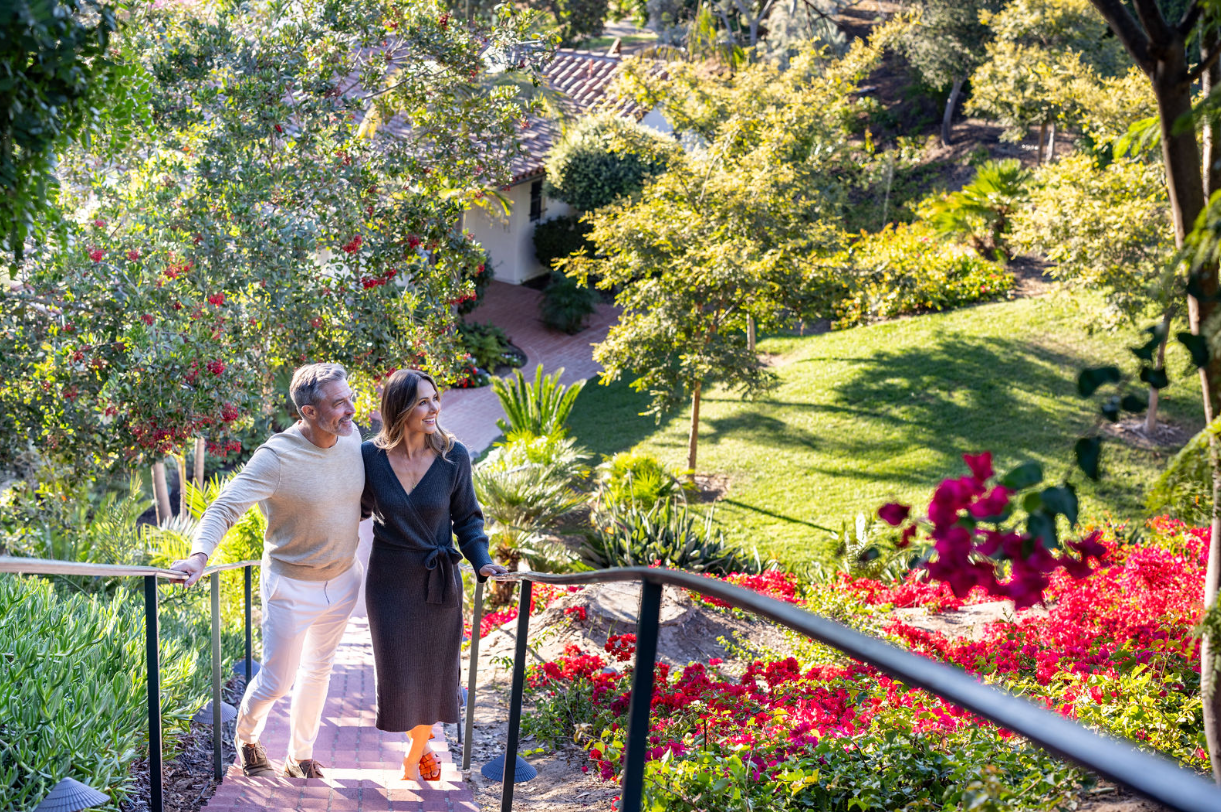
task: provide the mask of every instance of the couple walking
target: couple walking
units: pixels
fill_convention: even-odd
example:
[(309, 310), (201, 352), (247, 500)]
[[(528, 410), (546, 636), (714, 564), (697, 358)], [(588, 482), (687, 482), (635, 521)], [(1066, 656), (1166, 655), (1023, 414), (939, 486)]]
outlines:
[(417, 781), (437, 779), (441, 767), (428, 745), (435, 722), (458, 722), (458, 674), (462, 633), (462, 582), (456, 563), (465, 555), (481, 580), (507, 571), (490, 560), (481, 509), (474, 494), (469, 452), (439, 425), (440, 394), (431, 376), (412, 370), (397, 371), (384, 385), (381, 402), (382, 431), (364, 444), (353, 431), (353, 396), (344, 368), (336, 364), (311, 364), (294, 372), (290, 394), (301, 420), (261, 445), (201, 518), (190, 556), (172, 567), (189, 574), (188, 587), (200, 579), (208, 559), (230, 527), (256, 502), (267, 519), (261, 584), (264, 663), (246, 690), (235, 729), (239, 758), (247, 776), (275, 774), (259, 739), (272, 705), (292, 690), (286, 776), (322, 778), (322, 767), (313, 756), (335, 655), (365, 576), (356, 557), (359, 519), (373, 515), (374, 537), (366, 581), (366, 605), (375, 658), (377, 725), (380, 730), (410, 733), (411, 745), (403, 761), (403, 778)]

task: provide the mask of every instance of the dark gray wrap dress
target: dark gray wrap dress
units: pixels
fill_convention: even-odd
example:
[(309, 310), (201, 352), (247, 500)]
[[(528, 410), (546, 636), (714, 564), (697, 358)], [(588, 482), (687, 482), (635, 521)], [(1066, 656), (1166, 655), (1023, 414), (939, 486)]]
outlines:
[[(462, 584), (457, 564), (464, 555), (477, 572), (490, 561), (482, 511), (474, 493), (469, 453), (457, 442), (445, 458), (437, 457), (409, 495), (404, 490), (384, 451), (367, 441), (361, 447), (366, 472), (361, 515), (373, 517), (373, 540), (366, 581), (366, 603), (375, 660), (377, 729), (402, 733), (420, 725), (459, 721), (458, 693), (460, 648), (463, 637)], [(458, 550), (453, 547), (453, 536), (458, 538)]]

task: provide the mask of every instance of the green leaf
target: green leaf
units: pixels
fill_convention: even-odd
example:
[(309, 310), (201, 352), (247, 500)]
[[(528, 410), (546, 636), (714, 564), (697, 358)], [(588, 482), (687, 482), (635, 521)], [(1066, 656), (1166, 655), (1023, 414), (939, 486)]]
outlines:
[(1047, 488), (1042, 491), (1042, 501), (1047, 510), (1054, 514), (1064, 515), (1068, 519), (1069, 523), (1075, 525), (1078, 520), (1078, 513), (1079, 505), (1078, 498), (1072, 485), (1067, 484), (1063, 486)]
[(1027, 530), (1030, 535), (1037, 539), (1046, 547), (1055, 547), (1057, 543), (1057, 530), (1055, 516), (1047, 512), (1040, 510), (1029, 515), (1027, 522)]
[(1115, 422), (1119, 419), (1120, 411), (1120, 399), (1116, 396), (1112, 396), (1100, 407), (1102, 415), (1110, 422)]
[(1099, 477), (1099, 467), (1101, 447), (1101, 437), (1086, 437), (1078, 440), (1074, 447), (1077, 463), (1083, 472), (1091, 479), (1097, 481)]
[(1090, 397), (1102, 386), (1108, 383), (1118, 383), (1121, 378), (1121, 373), (1117, 366), (1110, 365), (1101, 367), (1087, 368), (1080, 373), (1078, 379), (1078, 392), (1083, 397)]
[(1120, 403), (1122, 410), (1134, 413), (1140, 413), (1145, 411), (1148, 406), (1148, 400), (1143, 396), (1134, 394), (1124, 395)]
[(1014, 491), (1026, 489), (1042, 482), (1043, 476), (1041, 465), (1034, 461), (1021, 464), (1010, 471), (1000, 480), (1000, 484)]
[(1169, 380), (1164, 368), (1160, 368), (1142, 367), (1140, 374), (1140, 380), (1155, 389), (1159, 390), (1169, 386)]
[(1142, 346), (1131, 348), (1132, 353), (1140, 360), (1152, 363), (1155, 352), (1164, 339), (1166, 332), (1161, 323), (1147, 328), (1143, 332), (1150, 336)]
[(1207, 340), (1203, 335), (1192, 334), (1186, 331), (1176, 333), (1176, 339), (1190, 352), (1193, 366), (1198, 368), (1207, 366), (1210, 356)]

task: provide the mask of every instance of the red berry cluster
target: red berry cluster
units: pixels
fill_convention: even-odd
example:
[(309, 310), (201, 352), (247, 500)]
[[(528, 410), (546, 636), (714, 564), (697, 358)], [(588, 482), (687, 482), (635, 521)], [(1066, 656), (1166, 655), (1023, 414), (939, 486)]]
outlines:
[(363, 239), (361, 235), (357, 234), (352, 237), (350, 241), (341, 246), (341, 248), (345, 253), (352, 254), (356, 253), (360, 251), (363, 243)]
[(372, 288), (385, 285), (391, 281), (399, 272), (395, 269), (390, 269), (380, 276), (362, 276), (359, 281), (363, 289), (368, 290)]

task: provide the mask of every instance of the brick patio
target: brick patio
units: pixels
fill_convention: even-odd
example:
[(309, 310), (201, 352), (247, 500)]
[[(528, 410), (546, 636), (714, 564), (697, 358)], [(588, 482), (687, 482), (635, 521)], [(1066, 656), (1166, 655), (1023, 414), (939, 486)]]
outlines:
[[(406, 812), (479, 812), (473, 796), (456, 767), (439, 724), (435, 730), (433, 747), (442, 763), (442, 779), (423, 787), (400, 779), (402, 758), (407, 748), (406, 734), (385, 734), (374, 727), (374, 674), (370, 638), (362, 599), (352, 617), (337, 656), (314, 756), (324, 765), (325, 779), (247, 778), (235, 764), (204, 809), (208, 812), (252, 812), (256, 810), (290, 810), (340, 812), (399, 810)], [(512, 343), (528, 355), (523, 371), (530, 380), (540, 361), (548, 372), (564, 366), (563, 384), (596, 376), (599, 368), (592, 358), (592, 344), (603, 340), (616, 315), (613, 306), (599, 305), (586, 330), (573, 337), (547, 330), (539, 320), (539, 291), (492, 281), (483, 305), (466, 319), (473, 322), (491, 322), (505, 331)], [(476, 454), (489, 446), (500, 433), (494, 422), (504, 414), (489, 386), (480, 389), (451, 391), (444, 395), (443, 424)], [(289, 700), (287, 696), (274, 705), (262, 740), (273, 763), (279, 768), (287, 749)], [(372, 524), (367, 521), (361, 524), (361, 559), (367, 564)]]

